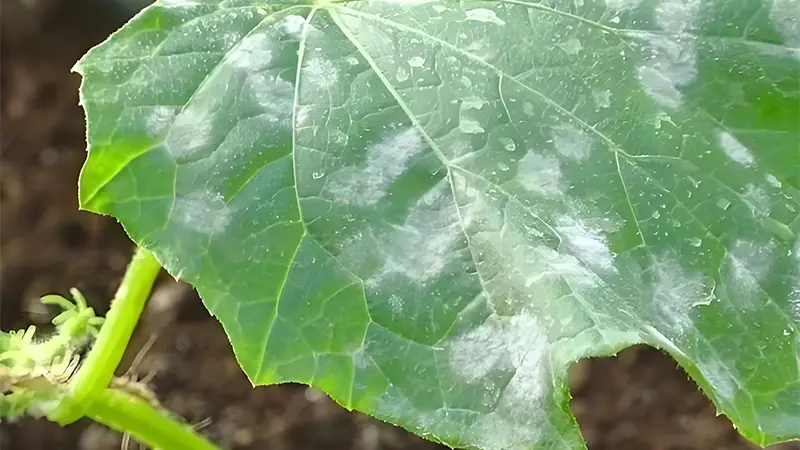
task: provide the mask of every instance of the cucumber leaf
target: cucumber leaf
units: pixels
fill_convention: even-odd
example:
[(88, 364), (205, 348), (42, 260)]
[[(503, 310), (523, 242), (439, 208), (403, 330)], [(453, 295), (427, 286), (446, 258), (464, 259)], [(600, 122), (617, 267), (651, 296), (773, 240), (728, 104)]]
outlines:
[(89, 154), (79, 182), (81, 208), (117, 217), (135, 242), (153, 251), (169, 272), (193, 284), (226, 331), (242, 369), (255, 385), (295, 381), (317, 386), (341, 403), (450, 446), (489, 449), (582, 448), (584, 444), (568, 406), (567, 370), (577, 359), (611, 354), (640, 342), (668, 351), (748, 439), (762, 445), (800, 437), (800, 9), (793, 0), (510, 0), (494, 1), (362, 0), (347, 2), (159, 0), (86, 55), (76, 67), (83, 77), (80, 99), (87, 113)]

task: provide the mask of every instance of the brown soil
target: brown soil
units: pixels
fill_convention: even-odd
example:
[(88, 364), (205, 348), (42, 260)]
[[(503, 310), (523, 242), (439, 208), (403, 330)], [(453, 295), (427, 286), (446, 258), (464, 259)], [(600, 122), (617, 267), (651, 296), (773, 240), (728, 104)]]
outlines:
[[(0, 258), (0, 294), (3, 330), (41, 319), (34, 300), (45, 293), (65, 293), (73, 284), (83, 291), (101, 313), (106, 309), (101, 299), (110, 298), (131, 252), (131, 243), (114, 219), (77, 211), (76, 182), (84, 154), (83, 114), (77, 103), (78, 76), (68, 70), (81, 55), (127, 19), (106, 0), (2, 0), (2, 147), (0, 171)], [(212, 419), (203, 430), (226, 449), (434, 449), (440, 447), (412, 436), (400, 429), (342, 409), (316, 391), (295, 384), (252, 389), (238, 367), (219, 324), (205, 312), (199, 300), (190, 293), (174, 315), (162, 314), (171, 321), (138, 369), (158, 369), (152, 384), (165, 405), (193, 422)], [(573, 407), (590, 449), (674, 450), (683, 449), (711, 450), (756, 448), (742, 440), (724, 417), (715, 417), (715, 410), (670, 358), (653, 349), (637, 348), (624, 351), (616, 358), (600, 359), (580, 364), (573, 373)], [(105, 450), (119, 448), (120, 435), (84, 421), (64, 429), (45, 421), (32, 419), (0, 426), (0, 448), (7, 449)], [(800, 450), (800, 444), (787, 444), (773, 448)]]

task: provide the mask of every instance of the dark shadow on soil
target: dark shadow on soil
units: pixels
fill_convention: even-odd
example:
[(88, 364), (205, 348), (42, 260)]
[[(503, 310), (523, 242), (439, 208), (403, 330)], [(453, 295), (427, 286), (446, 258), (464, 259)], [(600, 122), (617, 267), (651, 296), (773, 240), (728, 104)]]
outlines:
[[(77, 103), (78, 76), (69, 72), (76, 59), (127, 20), (108, 0), (27, 0), (2, 0), (2, 150), (0, 154), (0, 324), (5, 329), (21, 327), (31, 322), (46, 323), (46, 316), (34, 300), (45, 293), (65, 293), (73, 284), (82, 290), (101, 314), (107, 309), (102, 300), (111, 297), (133, 247), (114, 219), (77, 211), (76, 180), (85, 154), (83, 115)], [(204, 431), (226, 449), (316, 449), (432, 449), (440, 447), (410, 435), (400, 429), (339, 408), (319, 392), (294, 384), (253, 389), (236, 363), (222, 329), (190, 291), (184, 302), (175, 301), (173, 314), (158, 314), (170, 318), (169, 327), (162, 332), (136, 372), (156, 371), (153, 386), (165, 405), (194, 423), (212, 418)], [(574, 408), (591, 450), (750, 449), (724, 418), (715, 418), (714, 409), (671, 359), (654, 349), (636, 348), (621, 353), (619, 357), (581, 363), (573, 372)], [(4, 449), (110, 450), (119, 448), (120, 435), (84, 422), (63, 429), (46, 421), (26, 420), (12, 425), (0, 424), (0, 446)], [(800, 448), (797, 444), (782, 446), (784, 450)]]

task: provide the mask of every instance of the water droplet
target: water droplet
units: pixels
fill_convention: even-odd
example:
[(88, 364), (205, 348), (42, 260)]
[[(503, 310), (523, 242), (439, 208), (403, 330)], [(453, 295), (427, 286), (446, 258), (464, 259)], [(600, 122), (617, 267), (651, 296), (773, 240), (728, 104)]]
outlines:
[(660, 218), (660, 212), (656, 210), (656, 211), (653, 212), (651, 216), (652, 216), (652, 218), (656, 219)]
[(697, 237), (689, 239), (689, 241), (690, 245), (694, 247), (700, 247), (702, 244), (702, 239), (700, 238), (695, 238)]
[(403, 66), (399, 66), (397, 70), (396, 77), (397, 81), (400, 82), (404, 82), (408, 80), (409, 78), (409, 72)]
[(516, 149), (516, 145), (512, 138), (501, 137), (503, 138), (498, 138), (498, 140), (504, 147), (507, 151), (511, 152), (515, 150)]
[(615, 18), (610, 19), (610, 21), (617, 24), (620, 23), (620, 17), (618, 16), (613, 17)]
[(718, 207), (724, 210), (727, 210), (731, 204), (732, 203), (728, 200), (723, 198), (717, 201), (716, 204)]
[(316, 171), (312, 173), (312, 178), (316, 180), (320, 179), (325, 176), (325, 173), (323, 172), (316, 172)]
[(464, 87), (470, 88), (472, 85), (472, 81), (465, 75), (461, 77), (461, 82)]
[(425, 62), (425, 59), (421, 57), (417, 56), (415, 56), (408, 60), (408, 63), (410, 67), (419, 68), (423, 67)]
[(497, 166), (500, 170), (504, 172), (510, 170), (510, 168), (507, 164), (500, 162), (498, 162)]
[(351, 65), (353, 66), (358, 65), (359, 62), (358, 59), (352, 56), (347, 58), (347, 62)]

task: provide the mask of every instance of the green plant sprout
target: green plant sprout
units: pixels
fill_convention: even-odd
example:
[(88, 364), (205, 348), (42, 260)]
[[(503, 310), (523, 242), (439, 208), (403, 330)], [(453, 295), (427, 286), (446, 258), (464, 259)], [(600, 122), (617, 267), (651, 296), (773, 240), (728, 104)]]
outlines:
[[(358, 410), (450, 447), (487, 450), (582, 449), (586, 445), (569, 408), (568, 369), (579, 359), (612, 355), (631, 345), (646, 344), (669, 353), (744, 437), (761, 446), (800, 438), (800, 36), (800, 9), (788, 0), (350, 0), (158, 0), (89, 52), (74, 67), (82, 75), (80, 102), (86, 112), (88, 156), (79, 180), (80, 208), (116, 218), (139, 248), (102, 326), (75, 291), (74, 304), (49, 296), (45, 301), (63, 306), (56, 337), (37, 344), (32, 329), (1, 335), (4, 415), (39, 414), (64, 425), (88, 416), (160, 450), (214, 448), (201, 435), (113, 375), (160, 267), (192, 285), (227, 333), (237, 361), (254, 386), (298, 381), (320, 389), (345, 408)], [(74, 351), (93, 338), (95, 344), (76, 370)]]
[[(173, 450), (209, 450), (217, 448), (187, 424), (163, 408), (137, 385), (137, 390), (129, 389), (130, 381), (113, 376), (161, 266), (147, 250), (138, 249), (111, 304), (107, 318), (97, 317), (78, 289), (71, 289), (73, 302), (57, 295), (47, 295), (41, 299), (42, 303), (59, 306), (62, 310), (52, 321), (57, 331), (46, 339), (37, 339), (35, 327), (0, 334), (0, 386), (3, 392), (0, 398), (0, 418), (14, 420), (26, 415), (41, 417), (66, 425), (82, 417), (88, 417), (111, 428), (130, 435), (137, 441), (154, 449)], [(91, 349), (84, 358), (80, 354), (91, 344)]]

